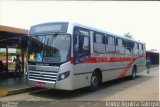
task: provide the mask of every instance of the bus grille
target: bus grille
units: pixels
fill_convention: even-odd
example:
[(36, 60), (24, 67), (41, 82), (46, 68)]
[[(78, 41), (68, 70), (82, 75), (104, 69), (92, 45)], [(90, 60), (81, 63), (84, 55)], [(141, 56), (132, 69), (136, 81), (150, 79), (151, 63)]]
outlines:
[(28, 75), (29, 79), (38, 80), (38, 81), (42, 81), (55, 82), (57, 77), (58, 72), (56, 71), (35, 71), (29, 70), (28, 74), (29, 73)]

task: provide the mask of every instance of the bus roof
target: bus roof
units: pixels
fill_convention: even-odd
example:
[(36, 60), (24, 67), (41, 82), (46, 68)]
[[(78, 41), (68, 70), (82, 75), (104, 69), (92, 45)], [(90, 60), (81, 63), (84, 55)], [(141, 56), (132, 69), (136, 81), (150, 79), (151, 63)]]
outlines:
[(73, 26), (78, 26), (84, 28), (86, 28), (90, 30), (100, 32), (113, 36), (117, 37), (128, 40), (140, 43), (144, 44), (146, 43), (133, 39), (135, 38), (131, 38), (119, 35), (106, 31), (96, 28), (85, 25), (76, 23), (74, 22), (67, 22)]
[(43, 23), (31, 26), (32, 27), (46, 24), (57, 23), (66, 23), (64, 24), (68, 23), (68, 26), (76, 26), (88, 29), (90, 30), (99, 32), (107, 34), (113, 36), (128, 40), (133, 41), (139, 43), (145, 44), (145, 43), (138, 40), (136, 40), (133, 38), (131, 38), (123, 36), (116, 34), (103, 30), (96, 28), (86, 25), (81, 24), (74, 22), (67, 22), (63, 21), (65, 22), (51, 22)]

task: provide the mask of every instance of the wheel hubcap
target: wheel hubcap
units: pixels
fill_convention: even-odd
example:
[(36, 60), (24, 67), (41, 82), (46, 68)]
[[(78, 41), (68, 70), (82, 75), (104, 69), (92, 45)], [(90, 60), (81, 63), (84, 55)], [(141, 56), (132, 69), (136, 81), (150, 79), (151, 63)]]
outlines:
[(133, 77), (137, 76), (136, 75), (135, 71), (133, 74)]
[(93, 86), (97, 86), (98, 82), (98, 81), (97, 77), (93, 76), (95, 77), (92, 77), (92, 84)]

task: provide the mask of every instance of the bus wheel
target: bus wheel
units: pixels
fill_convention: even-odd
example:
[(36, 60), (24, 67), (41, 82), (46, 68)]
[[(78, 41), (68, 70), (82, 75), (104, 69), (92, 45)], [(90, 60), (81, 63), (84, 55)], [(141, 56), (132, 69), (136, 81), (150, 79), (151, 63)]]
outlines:
[(100, 84), (100, 77), (98, 73), (96, 72), (95, 71), (92, 75), (91, 79), (91, 83), (90, 90), (93, 91), (97, 90), (99, 88)]
[(132, 72), (131, 79), (134, 80), (135, 79), (137, 74), (135, 73), (137, 73), (135, 65), (132, 70)]

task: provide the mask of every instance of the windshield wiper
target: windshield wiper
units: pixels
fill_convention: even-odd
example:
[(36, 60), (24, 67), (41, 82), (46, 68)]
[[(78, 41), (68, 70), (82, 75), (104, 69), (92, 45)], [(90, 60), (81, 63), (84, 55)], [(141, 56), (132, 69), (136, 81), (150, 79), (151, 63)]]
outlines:
[(54, 33), (56, 34), (53, 34), (48, 44), (48, 41), (47, 44), (49, 47), (51, 44), (51, 42), (53, 42), (57, 36), (58, 34), (58, 32)]

